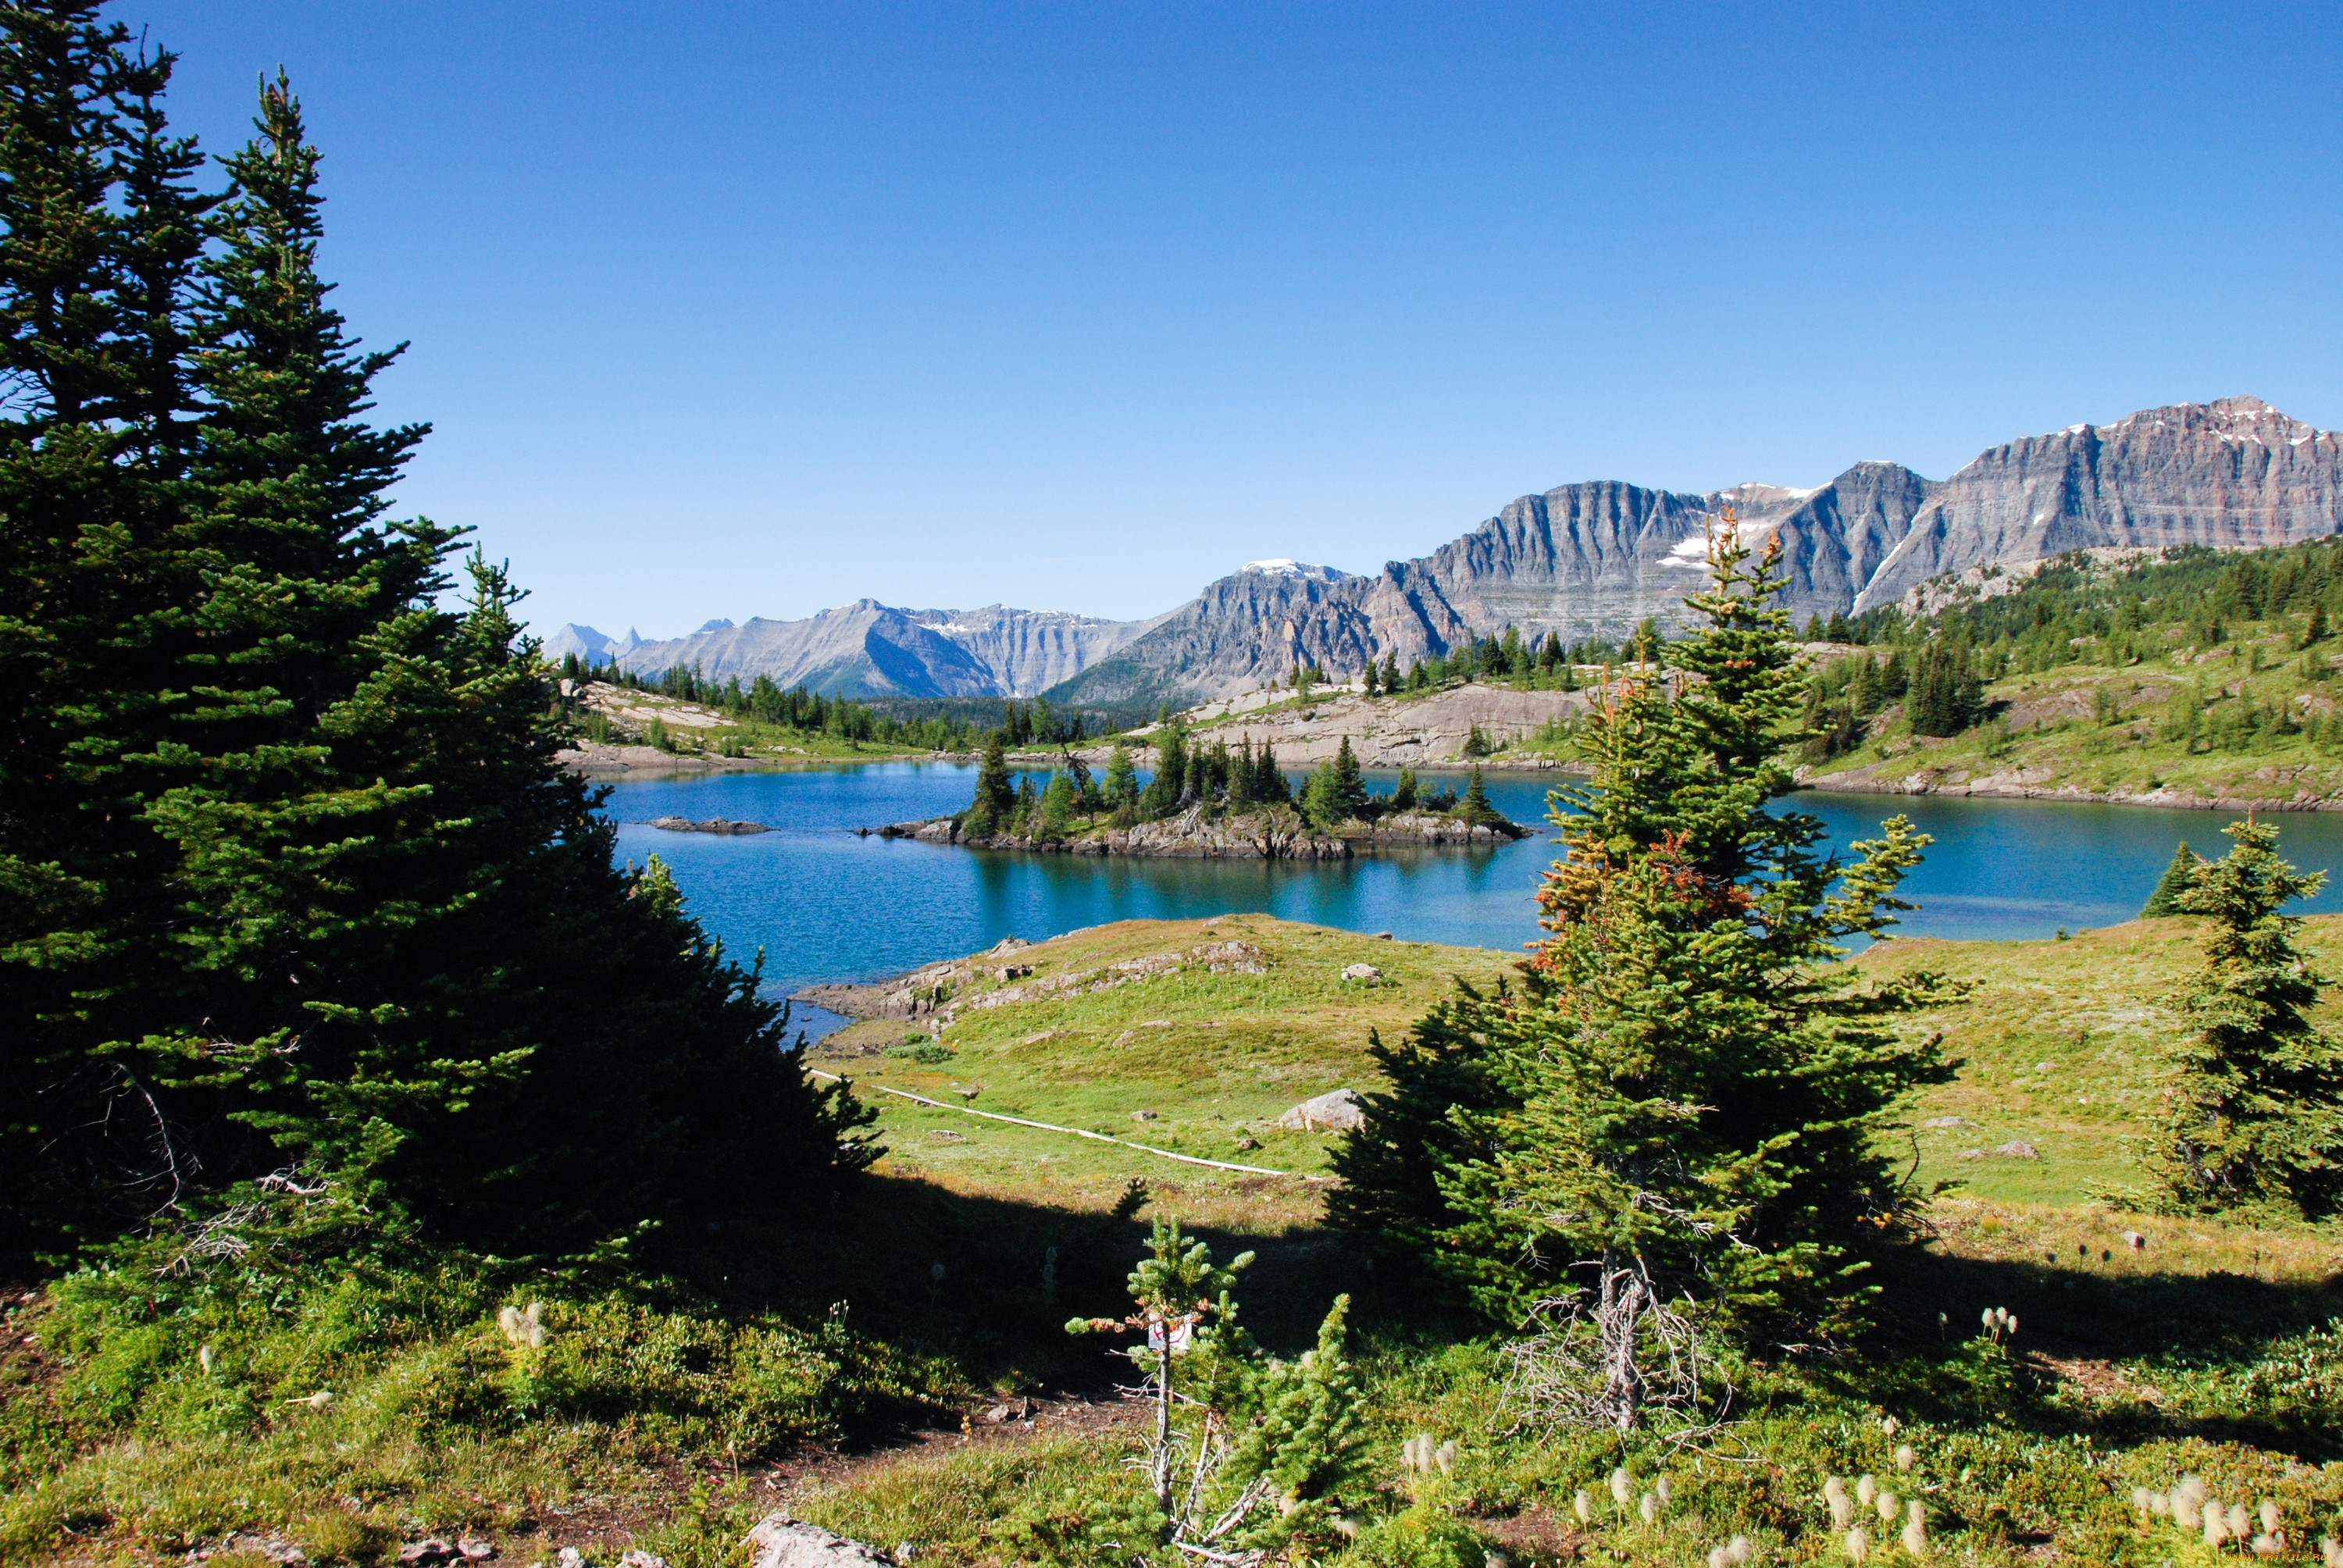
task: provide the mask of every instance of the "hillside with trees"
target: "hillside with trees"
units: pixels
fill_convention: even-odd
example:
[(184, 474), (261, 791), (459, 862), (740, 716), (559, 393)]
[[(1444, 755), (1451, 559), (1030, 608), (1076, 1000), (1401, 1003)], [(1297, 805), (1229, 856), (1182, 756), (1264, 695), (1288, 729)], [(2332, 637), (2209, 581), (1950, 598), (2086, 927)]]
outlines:
[(2343, 722), (2335, 698), (2340, 546), (2323, 540), (2263, 551), (2096, 552), (2062, 557), (2025, 576), (1987, 576), (1941, 588), (1941, 608), (1916, 620), (1891, 609), (1806, 630), (1842, 646), (1819, 662), (1808, 685), (1803, 777), (1819, 787), (2051, 794), (2185, 804), (2219, 799), (2298, 807), (2343, 799)]

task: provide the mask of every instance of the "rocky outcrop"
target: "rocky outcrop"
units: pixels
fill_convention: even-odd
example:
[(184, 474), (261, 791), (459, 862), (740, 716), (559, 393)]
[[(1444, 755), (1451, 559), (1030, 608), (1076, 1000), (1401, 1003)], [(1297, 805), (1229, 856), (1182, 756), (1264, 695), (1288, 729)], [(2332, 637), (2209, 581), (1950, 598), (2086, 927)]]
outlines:
[(664, 817), (651, 820), (649, 825), (655, 829), (669, 831), (734, 836), (760, 834), (772, 830), (767, 825), (754, 821), (715, 819), (696, 822), (681, 817)]
[(1346, 859), (1363, 849), (1410, 847), (1494, 847), (1525, 836), (1531, 829), (1512, 823), (1473, 824), (1434, 813), (1401, 813), (1374, 823), (1352, 822), (1331, 835), (1312, 829), (1295, 808), (1282, 805), (1233, 815), (1211, 816), (1200, 806), (1159, 820), (1061, 839), (1041, 839), (1001, 835), (970, 838), (955, 818), (891, 825), (874, 830), (878, 836), (979, 849), (1080, 855), (1125, 855), (1168, 858), (1332, 860)]
[(890, 1554), (778, 1512), (766, 1517), (748, 1534), (745, 1543), (753, 1554), (750, 1568), (895, 1568), (896, 1559)]
[[(1375, 768), (1470, 766), (1466, 748), (1475, 729), (1488, 744), (1500, 747), (1528, 740), (1551, 722), (1574, 720), (1584, 713), (1594, 699), (1589, 691), (1528, 690), (1473, 683), (1423, 696), (1368, 699), (1355, 689), (1333, 689), (1308, 707), (1280, 706), (1266, 712), (1259, 699), (1209, 705), (1192, 717), (1209, 725), (1194, 733), (1202, 744), (1271, 746), (1282, 766), (1302, 768), (1332, 759), (1347, 738), (1361, 766)], [(1551, 758), (1487, 759), (1490, 766), (1552, 767)]]
[(1278, 1126), (1288, 1131), (1352, 1131), (1363, 1126), (1363, 1105), (1354, 1090), (1342, 1089), (1307, 1100), (1289, 1109), (1278, 1119)]
[(861, 697), (1029, 696), (1068, 680), (1156, 624), (1151, 620), (1124, 622), (992, 606), (974, 610), (903, 609), (866, 599), (800, 620), (716, 621), (684, 638), (648, 642), (636, 637), (610, 639), (588, 627), (566, 625), (547, 639), (546, 652), (556, 659), (573, 651), (598, 664), (614, 660), (629, 671), (653, 675), (679, 666), (695, 666), (707, 677), (750, 681), (761, 673), (786, 689), (801, 684), (820, 694)]

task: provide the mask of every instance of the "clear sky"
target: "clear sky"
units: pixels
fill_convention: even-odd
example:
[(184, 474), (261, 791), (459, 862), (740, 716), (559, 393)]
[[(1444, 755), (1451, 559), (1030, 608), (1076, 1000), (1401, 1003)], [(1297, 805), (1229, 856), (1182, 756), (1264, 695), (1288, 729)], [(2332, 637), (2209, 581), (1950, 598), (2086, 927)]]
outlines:
[(1523, 493), (1592, 477), (1700, 491), (1749, 479), (1810, 487), (1872, 457), (1944, 477), (1992, 443), (2167, 403), (2250, 392), (2323, 427), (2343, 421), (2343, 7), (2164, 5), (829, 5), (150, 2), (111, 11), (183, 55), (174, 116), (216, 151), (242, 135), (256, 72), (287, 66), (326, 156), (331, 275), (360, 334), (414, 345), (382, 385), (384, 415), (435, 424), (402, 491), (405, 508), (473, 528), (533, 591), (532, 618), (674, 636), (714, 617), (796, 617), (865, 596), (914, 608), (1008, 604), (1130, 618), (1168, 608), (1251, 558), (1292, 557), (1362, 572), (1437, 548)]

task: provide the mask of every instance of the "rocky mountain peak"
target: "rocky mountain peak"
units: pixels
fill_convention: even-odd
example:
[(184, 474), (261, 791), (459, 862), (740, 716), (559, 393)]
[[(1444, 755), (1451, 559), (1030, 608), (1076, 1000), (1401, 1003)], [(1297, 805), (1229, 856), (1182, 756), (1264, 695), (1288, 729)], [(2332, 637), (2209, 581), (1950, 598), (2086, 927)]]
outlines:
[(1327, 567), (1297, 561), (1291, 558), (1279, 558), (1248, 562), (1240, 568), (1240, 573), (1278, 578), (1287, 578), (1324, 582), (1342, 581), (1350, 575)]

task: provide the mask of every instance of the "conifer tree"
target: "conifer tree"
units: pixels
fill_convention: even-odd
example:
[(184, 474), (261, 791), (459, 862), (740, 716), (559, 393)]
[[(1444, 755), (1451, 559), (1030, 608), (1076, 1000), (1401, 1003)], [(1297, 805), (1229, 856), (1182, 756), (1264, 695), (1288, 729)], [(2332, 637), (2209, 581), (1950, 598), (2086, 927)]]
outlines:
[(2140, 912), (2141, 919), (2161, 918), (2182, 912), (2178, 905), (2179, 899), (2194, 886), (2197, 870), (2204, 863), (2185, 840), (2177, 846), (2174, 856)]
[(1400, 678), (1396, 663), (1395, 650), (1386, 654), (1383, 668), (1382, 683), (1383, 690), (1388, 693), (1396, 693), (1400, 689)]
[(1255, 780), (1253, 791), (1256, 800), (1263, 804), (1280, 804), (1292, 800), (1291, 790), (1283, 773), (1278, 764), (1272, 745), (1265, 739), (1255, 759)]
[(1183, 727), (1176, 719), (1159, 725), (1156, 769), (1141, 798), (1140, 815), (1146, 819), (1156, 819), (1174, 813), (1187, 784), (1187, 763), (1186, 739)]
[(1252, 750), (1248, 735), (1242, 738), (1239, 750), (1228, 759), (1226, 803), (1232, 810), (1242, 811), (1255, 804), (1256, 776)]
[(1064, 838), (1069, 830), (1076, 799), (1076, 793), (1071, 778), (1065, 772), (1054, 772), (1041, 796), (1039, 826), (1036, 836), (1053, 840)]
[(1365, 665), (1363, 678), (1363, 695), (1371, 699), (1380, 695), (1380, 670), (1375, 661), (1370, 657)]
[(967, 837), (981, 839), (1007, 830), (1016, 807), (1016, 789), (1007, 764), (1005, 729), (990, 731), (980, 762), (971, 803), (963, 819), (963, 831)]
[(2177, 1211), (2261, 1211), (2316, 1221), (2332, 1215), (2343, 1192), (2343, 1049), (2306, 1017), (2328, 982), (2296, 943), (2302, 920), (2279, 913), (2288, 903), (2315, 894), (2326, 880), (2323, 873), (2302, 874), (2277, 855), (2278, 829), (2248, 819), (2223, 829), (2235, 842), (2224, 859), (2195, 867), (2188, 889), (2173, 900), (2177, 910), (2210, 918), (2206, 965), (2178, 1003), (2195, 1033), (2175, 1051), (2173, 1081), (2163, 1100), (2148, 1164), (2165, 1206)]
[(1339, 820), (1364, 818), (1368, 809), (1368, 796), (1363, 770), (1346, 734), (1341, 738), (1337, 753), (1332, 763), (1332, 803), (1341, 814)]
[(1458, 819), (1469, 825), (1492, 827), (1503, 824), (1506, 819), (1495, 809), (1486, 795), (1482, 769), (1476, 765), (1472, 771), (1467, 789), (1454, 811)]
[(1104, 789), (1107, 801), (1120, 823), (1127, 827), (1134, 818), (1140, 798), (1140, 789), (1132, 759), (1127, 745), (1119, 739), (1111, 750), (1106, 772)]
[[(0, 771), (0, 875), (10, 886), (0, 966), (9, 1097), (7, 1226), (53, 1242), (98, 1237), (106, 1221), (153, 1216), (292, 1161), (340, 1184), (375, 1213), (459, 1245), (518, 1255), (575, 1252), (681, 1218), (735, 1211), (867, 1161), (850, 1099), (810, 1091), (779, 1039), (780, 1013), (684, 914), (664, 873), (620, 874), (588, 789), (556, 766), (555, 697), (501, 570), (475, 557), (468, 608), (441, 608), (453, 537), (427, 524), (384, 524), (384, 494), (420, 431), (367, 428), (368, 384), (386, 360), (348, 341), (317, 275), (316, 159), (283, 79), (264, 87), (256, 141), (229, 162), (225, 198), (191, 195), (192, 144), (171, 136), (158, 107), (169, 56), (137, 57), (84, 5), (0, 9), (0, 304), (20, 419), (0, 435), (0, 512), (11, 571), (0, 573), (10, 768)], [(580, 952), (628, 980), (618, 996), (576, 983)], [(133, 1157), (104, 1142), (115, 1109), (139, 1111)], [(697, 1161), (736, 1172), (719, 1190)]]
[(1415, 771), (1413, 768), (1402, 767), (1393, 795), (1393, 807), (1394, 810), (1403, 811), (1413, 809), (1417, 802), (1419, 784)]
[[(1539, 895), (1551, 935), (1523, 971), (1521, 991), (1463, 992), (1420, 1022), (1405, 1043), (1373, 1048), (1389, 1080), (1336, 1161), (1345, 1185), (1329, 1200), (1339, 1222), (1370, 1242), (1401, 1247), (1502, 1323), (1577, 1313), (1609, 1372), (1634, 1374), (1661, 1306), (1690, 1297), (1710, 1322), (1758, 1340), (1842, 1332), (1860, 1321), (1866, 1294), (1861, 1250), (1906, 1204), (1880, 1139), (1907, 1091), (1950, 1076), (1934, 1040), (1903, 1041), (1885, 1024), (1895, 1013), (1945, 999), (1944, 987), (1926, 973), (1875, 986), (1833, 964), (1842, 938), (1883, 935), (1900, 907), (1893, 890), (1927, 840), (1896, 818), (1846, 866), (1816, 852), (1824, 829), (1815, 819), (1765, 809), (1792, 784), (1779, 755), (1796, 736), (1800, 673), (1780, 592), (1777, 544), (1756, 565), (1728, 527), (1712, 540), (1709, 590), (1685, 601), (1702, 623), (1671, 650), (1679, 677), (1631, 676), (1618, 698), (1591, 716), (1584, 743), (1594, 779), (1556, 796), (1568, 853)], [(1643, 1419), (1641, 1385), (1630, 1375), (1602, 1391), (1607, 1418), (1625, 1426)]]

